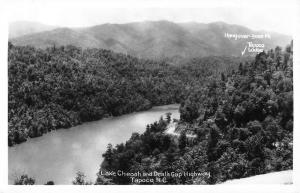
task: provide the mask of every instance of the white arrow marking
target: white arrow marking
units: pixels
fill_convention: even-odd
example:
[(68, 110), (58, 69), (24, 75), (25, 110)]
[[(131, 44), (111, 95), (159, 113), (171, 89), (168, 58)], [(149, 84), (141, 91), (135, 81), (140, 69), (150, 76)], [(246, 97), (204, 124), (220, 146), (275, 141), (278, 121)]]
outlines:
[(246, 46), (242, 52), (241, 51), (242, 57), (244, 55), (247, 47), (247, 44)]

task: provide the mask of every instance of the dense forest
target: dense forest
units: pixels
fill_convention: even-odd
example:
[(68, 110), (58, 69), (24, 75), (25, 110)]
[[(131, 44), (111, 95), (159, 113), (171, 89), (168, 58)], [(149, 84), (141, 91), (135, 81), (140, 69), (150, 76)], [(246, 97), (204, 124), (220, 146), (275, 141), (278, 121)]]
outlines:
[[(72, 184), (216, 184), (231, 179), (242, 178), (270, 172), (292, 169), (293, 165), (293, 47), (292, 43), (284, 49), (277, 47), (273, 50), (257, 54), (255, 58), (209, 57), (189, 59), (178, 66), (167, 60), (158, 61), (142, 59), (101, 49), (83, 49), (72, 46), (50, 47), (46, 49), (39, 49), (28, 46), (15, 46), (9, 42), (8, 59), (8, 118), (9, 122), (8, 135), (9, 146), (26, 141), (30, 137), (36, 137), (53, 130), (75, 126), (83, 122), (97, 120), (105, 117), (116, 116), (136, 111), (145, 110), (157, 105), (180, 103), (180, 120), (171, 120), (170, 114), (147, 126), (143, 134), (133, 133), (129, 141), (114, 146), (108, 145), (95, 183), (85, 180), (85, 175), (79, 171)], [(194, 175), (166, 176), (162, 182), (151, 176), (143, 177), (143, 183), (133, 181), (129, 174), (153, 172), (164, 174), (173, 172), (177, 174), (196, 173), (205, 175)], [(35, 179), (25, 174), (15, 180), (15, 184), (35, 184)], [(167, 134), (166, 131), (170, 125), (176, 125), (175, 131), (181, 135)], [(129, 175), (102, 175), (102, 174), (123, 171)], [(54, 179), (45, 183), (52, 186)]]
[[(293, 165), (293, 50), (292, 43), (283, 50), (279, 47), (269, 51), (260, 53), (250, 62), (241, 63), (236, 70), (219, 73), (219, 77), (207, 78), (207, 84), (197, 83), (181, 103), (180, 110), (180, 120), (175, 120), (176, 130), (181, 136), (166, 134), (165, 132), (168, 126), (172, 121), (169, 115), (148, 126), (143, 134), (133, 133), (131, 138), (124, 144), (119, 144), (114, 147), (109, 143), (107, 151), (103, 154), (104, 160), (98, 174), (96, 184), (143, 184), (132, 180), (131, 175), (101, 175), (110, 172), (122, 171), (131, 174), (155, 171), (162, 173), (175, 172), (179, 173), (190, 172), (209, 174), (200, 176), (191, 176), (183, 175), (179, 177), (166, 177), (164, 182), (151, 181), (146, 179), (156, 180), (154, 176), (143, 177), (146, 184), (215, 184), (231, 179), (242, 178), (274, 171), (292, 169)], [(198, 77), (191, 72), (190, 76)]]
[(240, 62), (247, 60), (233, 57), (215, 57), (195, 58), (184, 62), (180, 65), (174, 65), (166, 60), (158, 61), (140, 59), (127, 55), (116, 53), (108, 50), (98, 49), (83, 49), (72, 46), (50, 47), (46, 49), (39, 49), (28, 46), (15, 46), (9, 42), (8, 53), (8, 145), (11, 146), (25, 141), (29, 138), (40, 136), (52, 130), (71, 127), (87, 121), (92, 121), (111, 116), (116, 116), (136, 111), (146, 110), (156, 105), (162, 105), (183, 102), (197, 86), (206, 84), (206, 79), (216, 79), (221, 72), (227, 73), (232, 69), (237, 69)]

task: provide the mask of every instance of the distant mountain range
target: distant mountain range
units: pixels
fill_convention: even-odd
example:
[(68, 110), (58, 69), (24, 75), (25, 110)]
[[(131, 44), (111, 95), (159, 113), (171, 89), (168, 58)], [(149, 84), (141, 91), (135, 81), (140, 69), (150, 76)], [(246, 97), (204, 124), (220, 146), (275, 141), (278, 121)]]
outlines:
[(21, 21), (16, 21), (18, 22), (14, 22), (10, 23), (9, 28), (9, 38), (14, 38), (30, 34), (46, 31), (52, 30), (58, 27), (54, 26), (53, 26), (42, 24), (37, 22)]
[[(80, 28), (59, 28), (31, 22), (24, 23), (20, 22), (10, 26), (10, 41), (15, 45), (31, 45), (39, 48), (43, 48), (51, 46), (72, 45), (87, 48), (98, 48), (109, 49), (114, 51), (133, 55), (139, 57), (156, 59), (167, 58), (185, 58), (200, 57), (214, 55), (222, 55), (239, 56), (249, 42), (257, 44), (265, 44), (265, 49), (273, 48), (278, 45), (284, 47), (292, 40), (292, 37), (274, 32), (256, 31), (250, 29), (242, 26), (229, 24), (222, 22), (215, 22), (206, 24), (193, 22), (185, 23), (175, 23), (167, 21), (147, 21), (143, 22), (138, 22), (123, 24), (104, 24), (90, 27)], [(240, 39), (236, 40), (225, 37), (225, 33), (230, 34), (252, 35), (253, 34), (269, 34), (271, 39), (266, 38), (260, 39)], [(245, 56), (250, 54), (246, 52)]]

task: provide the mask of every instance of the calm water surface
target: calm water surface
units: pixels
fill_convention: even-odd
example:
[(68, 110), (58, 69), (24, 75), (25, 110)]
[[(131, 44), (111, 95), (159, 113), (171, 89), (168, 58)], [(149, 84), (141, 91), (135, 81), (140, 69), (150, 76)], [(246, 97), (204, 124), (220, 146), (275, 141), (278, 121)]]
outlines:
[(24, 173), (36, 178), (36, 184), (42, 184), (52, 180), (57, 184), (71, 184), (78, 170), (84, 172), (88, 179), (94, 182), (101, 163), (103, 159), (101, 155), (105, 152), (108, 143), (116, 144), (124, 142), (130, 138), (132, 132), (137, 132), (141, 133), (145, 131), (146, 125), (158, 120), (163, 115), (168, 112), (172, 112), (172, 118), (179, 119), (178, 105), (168, 105), (155, 107), (147, 111), (134, 113), (125, 115), (119, 117), (109, 118), (98, 121), (86, 123), (69, 129), (63, 129), (51, 132), (40, 137), (31, 139), (24, 143), (9, 148), (8, 152), (9, 170), (9, 183), (13, 183), (14, 179)]

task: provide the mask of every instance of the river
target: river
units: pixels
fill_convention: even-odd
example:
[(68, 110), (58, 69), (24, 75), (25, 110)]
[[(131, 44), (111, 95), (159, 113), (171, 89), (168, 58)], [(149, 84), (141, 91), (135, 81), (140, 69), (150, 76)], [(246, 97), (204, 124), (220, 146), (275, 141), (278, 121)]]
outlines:
[(9, 162), (8, 173), (9, 183), (12, 184), (15, 178), (25, 173), (36, 179), (36, 184), (43, 184), (51, 180), (58, 184), (70, 184), (75, 177), (78, 170), (85, 173), (86, 179), (94, 182), (101, 163), (103, 160), (102, 155), (106, 150), (108, 143), (115, 145), (124, 142), (129, 139), (133, 132), (144, 133), (146, 125), (158, 120), (161, 115), (165, 117), (165, 113), (172, 112), (172, 118), (179, 119), (178, 105), (167, 105), (165, 106), (158, 106), (146, 111), (133, 113), (117, 117), (108, 118), (97, 121), (85, 123), (81, 125), (67, 129), (62, 129), (48, 133), (40, 137), (30, 139), (26, 142), (9, 148), (8, 153), (8, 164)]

